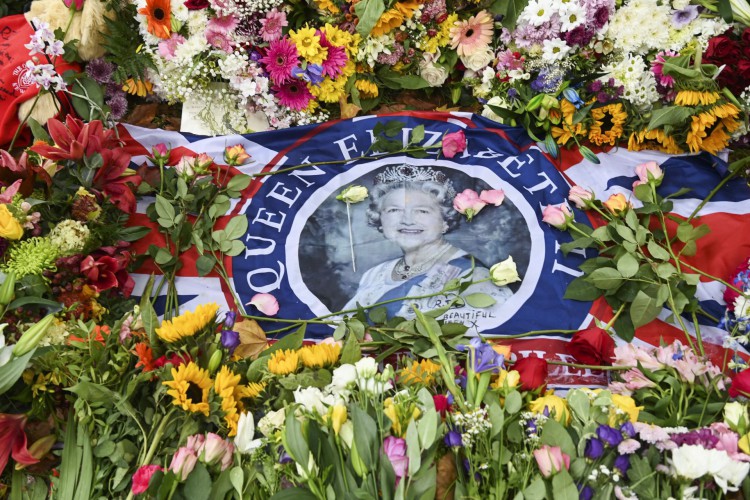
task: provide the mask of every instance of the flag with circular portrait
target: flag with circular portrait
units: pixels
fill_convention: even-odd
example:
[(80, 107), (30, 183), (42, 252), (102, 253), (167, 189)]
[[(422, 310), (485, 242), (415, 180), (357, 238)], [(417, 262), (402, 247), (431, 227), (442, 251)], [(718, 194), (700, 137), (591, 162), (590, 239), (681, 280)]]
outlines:
[[(270, 293), (278, 299), (280, 319), (340, 318), (355, 313), (358, 307), (383, 307), (388, 316), (413, 317), (415, 307), (426, 311), (450, 305), (442, 319), (467, 325), (470, 332), (501, 339), (532, 331), (541, 333), (514, 342), (514, 356), (539, 356), (565, 362), (573, 360), (566, 352), (567, 337), (550, 331), (577, 330), (590, 324), (593, 316), (606, 321), (611, 315), (605, 304), (564, 299), (567, 285), (581, 273), (577, 266), (594, 255), (594, 250), (563, 253), (560, 246), (572, 237), (542, 222), (542, 208), (565, 203), (571, 184), (594, 189), (601, 196), (626, 191), (635, 178), (632, 167), (645, 160), (656, 159), (659, 163), (680, 162), (679, 168), (698, 176), (701, 192), (718, 176), (713, 157), (672, 158), (655, 153), (601, 152), (599, 166), (568, 153), (562, 161), (550, 158), (522, 129), (504, 127), (484, 118), (464, 113), (412, 113), (359, 117), (361, 118), (249, 135), (208, 138), (122, 126), (135, 162), (142, 162), (151, 146), (164, 141), (177, 152), (206, 152), (222, 165), (224, 146), (242, 143), (255, 160), (237, 171), (260, 174), (226, 215), (247, 217), (248, 229), (242, 240), (246, 249), (226, 262), (233, 290), (244, 303), (258, 293)], [(188, 255), (178, 280), (181, 302), (188, 308), (213, 299), (227, 307), (232, 303), (230, 290), (215, 276), (199, 277), (194, 261), (197, 255)], [(739, 189), (705, 206), (718, 227), (749, 211), (746, 192)], [(601, 374), (559, 366), (551, 375), (557, 386), (604, 383)], [(467, 193), (500, 193), (504, 195), (485, 204), (470, 220), (453, 206), (457, 197), (470, 205), (472, 198), (460, 198)], [(521, 280), (500, 286), (492, 283), (490, 269), (512, 257)], [(466, 149), (448, 159), (437, 146), (444, 136), (460, 131), (466, 136)], [(637, 337), (651, 344), (677, 334), (661, 321), (659, 329), (640, 329)], [(439, 292), (470, 276), (473, 284), (462, 293), (468, 300), (448, 303), (449, 296)], [(706, 307), (722, 307), (715, 283), (702, 283), (701, 291)], [(308, 324), (307, 333), (313, 339), (331, 335), (333, 327), (322, 322)], [(383, 154), (383, 137), (402, 150), (416, 144), (415, 152)], [(722, 276), (731, 259), (724, 256), (725, 264), (711, 264), (715, 276)], [(675, 210), (689, 211), (691, 195), (683, 195)], [(570, 207), (577, 221), (590, 225), (588, 214)], [(738, 241), (736, 253), (750, 253), (750, 239)], [(360, 195), (346, 202), (341, 192), (355, 188)], [(713, 325), (703, 327), (704, 338)], [(685, 174), (673, 182), (692, 178)], [(143, 224), (144, 214), (134, 221)], [(141, 270), (145, 277), (152, 269)]]

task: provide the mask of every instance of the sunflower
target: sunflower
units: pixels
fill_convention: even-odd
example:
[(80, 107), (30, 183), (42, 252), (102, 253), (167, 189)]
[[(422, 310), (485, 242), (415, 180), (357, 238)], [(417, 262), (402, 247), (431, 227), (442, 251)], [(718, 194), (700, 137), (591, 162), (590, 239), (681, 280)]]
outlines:
[(298, 353), (303, 365), (309, 368), (319, 368), (330, 367), (338, 361), (341, 349), (339, 343), (325, 344), (319, 344), (306, 346), (298, 350)]
[(628, 149), (632, 151), (653, 150), (664, 152), (668, 154), (679, 154), (683, 152), (681, 148), (677, 145), (675, 138), (666, 134), (662, 129), (655, 129), (651, 130), (643, 130), (632, 133), (628, 141)]
[(566, 99), (562, 99), (560, 102), (560, 111), (562, 114), (562, 126), (560, 127), (553, 126), (550, 130), (553, 137), (559, 145), (566, 145), (575, 136), (586, 136), (586, 130), (581, 121), (573, 126), (573, 120), (576, 109), (572, 103)]
[(686, 138), (686, 142), (692, 152), (706, 151), (712, 154), (716, 154), (727, 146), (731, 138), (731, 134), (739, 128), (740, 124), (737, 119), (740, 110), (730, 103), (725, 103), (716, 106), (697, 115), (692, 117), (691, 125)]
[(621, 103), (613, 103), (605, 106), (592, 109), (590, 113), (593, 119), (593, 122), (589, 129), (588, 138), (595, 144), (599, 146), (606, 144), (614, 146), (623, 134), (623, 126), (627, 120), (627, 115)]
[(299, 357), (296, 351), (292, 350), (280, 350), (273, 353), (268, 361), (268, 368), (271, 373), (278, 375), (286, 375), (297, 371), (299, 363)]
[(397, 10), (403, 15), (405, 19), (411, 19), (413, 16), (415, 10), (420, 7), (422, 2), (416, 1), (411, 1), (408, 0), (404, 1), (400, 1), (395, 3), (394, 8)]
[(230, 437), (236, 435), (239, 418), (237, 399), (235, 396), (239, 397), (242, 389), (239, 387), (240, 375), (235, 375), (228, 367), (223, 366), (217, 375), (214, 384), (214, 392), (221, 397), (221, 409), (224, 414), (224, 418)]
[(429, 360), (425, 359), (419, 362), (413, 362), (408, 366), (399, 371), (399, 380), (407, 385), (418, 384), (429, 386), (435, 382), (435, 377), (434, 375), (440, 371), (440, 365)]
[(373, 28), (370, 37), (378, 37), (388, 33), (402, 25), (404, 21), (404, 16), (398, 9), (392, 8), (382, 14)]
[(173, 380), (169, 381), (164, 381), (163, 385), (172, 388), (166, 393), (173, 397), (173, 404), (180, 407), (186, 411), (196, 413), (202, 413), (207, 417), (209, 414), (209, 406), (208, 399), (209, 391), (212, 385), (212, 381), (207, 370), (202, 369), (198, 365), (191, 361), (190, 363), (180, 365), (179, 368), (172, 368), (171, 372)]
[(170, 20), (171, 9), (170, 0), (147, 0), (146, 7), (138, 10), (138, 14), (145, 15), (148, 23), (147, 28), (148, 32), (159, 38), (165, 39), (169, 39), (171, 34), (171, 18)]
[(360, 97), (365, 99), (377, 97), (379, 93), (378, 85), (371, 81), (362, 79), (357, 79), (355, 82), (355, 87), (360, 91)]
[(189, 311), (171, 320), (165, 320), (160, 327), (155, 329), (156, 334), (165, 342), (174, 342), (187, 337), (191, 337), (204, 328), (214, 319), (218, 310), (218, 305), (213, 303), (199, 305), (194, 312)]
[(697, 90), (683, 89), (678, 92), (675, 98), (675, 104), (679, 106), (686, 106), (709, 105), (713, 104), (720, 98), (720, 94), (715, 91), (701, 91)]
[(241, 387), (240, 394), (241, 399), (252, 399), (257, 397), (265, 390), (266, 384), (264, 383), (249, 382), (246, 386)]
[(319, 10), (324, 12), (326, 11), (332, 14), (338, 14), (341, 10), (330, 0), (315, 0), (316, 5)]

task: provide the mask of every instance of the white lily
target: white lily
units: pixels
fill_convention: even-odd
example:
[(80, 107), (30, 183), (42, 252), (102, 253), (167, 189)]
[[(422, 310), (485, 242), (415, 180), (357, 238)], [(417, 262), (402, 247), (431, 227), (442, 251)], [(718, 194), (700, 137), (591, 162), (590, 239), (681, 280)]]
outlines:
[(264, 444), (262, 439), (253, 439), (255, 432), (255, 427), (253, 415), (249, 412), (241, 413), (238, 423), (237, 433), (234, 439), (234, 443), (237, 450), (242, 454), (248, 454)]
[(8, 363), (12, 355), (13, 346), (6, 346), (5, 336), (3, 332), (8, 323), (4, 323), (0, 325), (0, 367), (1, 367)]

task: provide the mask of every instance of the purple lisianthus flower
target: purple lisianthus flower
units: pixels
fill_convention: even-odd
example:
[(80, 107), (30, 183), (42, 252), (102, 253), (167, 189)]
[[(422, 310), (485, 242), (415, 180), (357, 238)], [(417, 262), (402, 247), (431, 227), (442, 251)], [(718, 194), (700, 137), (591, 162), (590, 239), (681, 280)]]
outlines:
[(455, 430), (451, 430), (445, 435), (444, 440), (446, 446), (453, 447), (462, 447), (463, 445), (461, 434)]
[(230, 329), (234, 326), (236, 319), (236, 315), (238, 314), (234, 311), (231, 311), (226, 314), (224, 321), (224, 328), (229, 329)]
[(597, 429), (596, 433), (598, 437), (610, 447), (616, 447), (623, 439), (621, 432), (618, 430), (606, 425), (600, 425)]
[(579, 495), (579, 500), (589, 500), (593, 497), (594, 491), (592, 487), (590, 486), (585, 486), (580, 490)]
[(584, 453), (585, 457), (590, 459), (595, 460), (601, 457), (604, 453), (604, 446), (601, 440), (597, 438), (589, 438), (586, 444)]
[(229, 350), (230, 354), (233, 352), (240, 343), (239, 332), (232, 330), (221, 330), (221, 343), (223, 347)]
[(279, 456), (279, 463), (281, 464), (285, 464), (293, 462), (293, 460), (289, 454), (284, 450), (282, 448), (282, 450)]
[(672, 23), (675, 28), (680, 29), (686, 26), (691, 22), (697, 18), (699, 14), (699, 10), (698, 6), (694, 5), (689, 5), (682, 9), (674, 12), (672, 16)]
[(630, 421), (627, 421), (621, 426), (620, 430), (625, 437), (631, 438), (635, 436), (636, 435), (636, 431), (633, 425)]
[(622, 474), (626, 474), (630, 466), (630, 455), (619, 455), (614, 462), (614, 468), (618, 469)]

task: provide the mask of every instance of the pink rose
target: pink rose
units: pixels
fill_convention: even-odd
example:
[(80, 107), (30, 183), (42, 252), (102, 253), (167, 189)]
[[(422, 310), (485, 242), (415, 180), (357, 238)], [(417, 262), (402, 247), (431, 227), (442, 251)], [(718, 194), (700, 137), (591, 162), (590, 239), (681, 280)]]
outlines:
[(442, 152), (446, 158), (453, 158), (458, 153), (463, 152), (466, 148), (466, 138), (462, 129), (456, 132), (447, 134), (443, 137), (442, 146)]
[(152, 476), (158, 471), (163, 471), (162, 467), (158, 465), (144, 465), (139, 468), (132, 477), (132, 483), (131, 490), (134, 495), (142, 494), (147, 491)]
[(225, 440), (217, 434), (213, 433), (208, 433), (205, 438), (205, 443), (203, 449), (203, 460), (206, 464), (213, 465), (221, 464), (221, 471), (225, 470), (232, 464), (234, 449), (234, 445), (230, 442)]
[(491, 204), (495, 206), (499, 206), (503, 203), (505, 196), (504, 190), (483, 190), (480, 195), (479, 199), (487, 204)]
[(397, 485), (399, 480), (407, 474), (408, 464), (408, 459), (406, 455), (406, 442), (404, 439), (388, 436), (383, 443), (383, 452), (389, 459), (394, 469), (395, 474), (397, 478)]
[(660, 185), (664, 175), (663, 171), (655, 161), (649, 161), (635, 167), (635, 172), (642, 184), (643, 183), (647, 183), (652, 180), (656, 186)]
[(252, 297), (251, 301), (245, 305), (253, 305), (262, 313), (268, 316), (273, 316), (277, 314), (279, 310), (279, 306), (278, 302), (273, 295), (265, 293), (259, 293)]
[(574, 186), (570, 189), (568, 199), (574, 203), (578, 209), (584, 209), (588, 207), (589, 203), (595, 199), (594, 193), (586, 189), (579, 186)]
[(477, 192), (470, 189), (467, 189), (455, 196), (453, 203), (454, 209), (460, 213), (466, 216), (469, 221), (480, 211), (488, 204), (481, 200)]
[(170, 464), (169, 469), (178, 477), (180, 481), (185, 481), (193, 470), (197, 462), (198, 458), (193, 449), (186, 447), (181, 447), (176, 451)]
[(558, 206), (548, 205), (542, 212), (543, 217), (542, 220), (548, 224), (558, 229), (563, 230), (567, 228), (569, 223), (573, 218), (569, 208), (564, 204)]
[(544, 445), (539, 449), (534, 451), (533, 453), (541, 473), (545, 477), (549, 477), (554, 474), (561, 471), (563, 467), (567, 470), (570, 465), (570, 456), (562, 452), (559, 446), (552, 447), (548, 445)]

